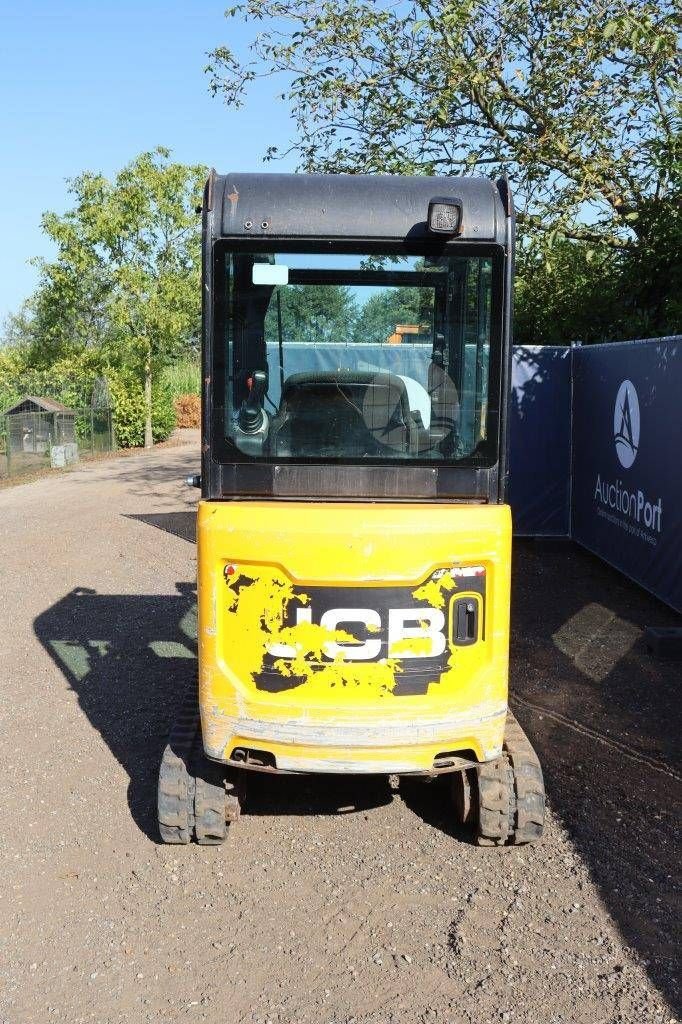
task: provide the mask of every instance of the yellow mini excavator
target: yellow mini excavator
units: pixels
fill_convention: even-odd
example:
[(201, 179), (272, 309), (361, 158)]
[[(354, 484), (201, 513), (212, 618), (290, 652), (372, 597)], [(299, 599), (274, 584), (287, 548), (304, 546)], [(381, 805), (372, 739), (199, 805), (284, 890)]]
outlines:
[[(250, 772), (453, 776), (452, 818), (469, 823), (481, 846), (534, 842), (542, 833), (545, 801), (541, 765), (508, 706), (511, 516), (505, 501), (514, 233), (513, 205), (507, 182), (475, 178), (210, 173), (203, 200), (203, 384), (201, 500), (198, 511), (198, 686), (189, 693), (173, 728), (160, 768), (158, 810), (161, 837), (168, 843), (220, 843), (240, 813)], [(396, 324), (420, 325), (390, 345)]]

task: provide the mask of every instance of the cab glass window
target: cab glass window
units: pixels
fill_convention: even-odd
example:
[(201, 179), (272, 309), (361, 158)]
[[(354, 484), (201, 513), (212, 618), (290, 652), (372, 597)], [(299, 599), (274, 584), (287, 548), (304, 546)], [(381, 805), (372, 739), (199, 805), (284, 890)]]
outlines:
[(216, 341), (224, 368), (224, 433), (226, 441), (245, 457), (275, 461), (489, 461), (497, 426), (495, 386), (491, 386), (491, 347), (494, 329), (493, 257), (485, 256), (374, 253), (228, 252), (224, 255), (221, 304)]

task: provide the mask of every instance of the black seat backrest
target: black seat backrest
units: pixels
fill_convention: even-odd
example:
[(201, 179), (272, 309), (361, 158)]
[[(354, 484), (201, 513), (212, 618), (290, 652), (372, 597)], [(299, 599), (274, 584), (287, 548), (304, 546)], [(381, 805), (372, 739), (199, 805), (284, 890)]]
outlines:
[(278, 413), (270, 424), (268, 447), (270, 456), (350, 458), (377, 457), (408, 452), (413, 427), (406, 388), (402, 379), (388, 372), (337, 371), (295, 374), (286, 380)]

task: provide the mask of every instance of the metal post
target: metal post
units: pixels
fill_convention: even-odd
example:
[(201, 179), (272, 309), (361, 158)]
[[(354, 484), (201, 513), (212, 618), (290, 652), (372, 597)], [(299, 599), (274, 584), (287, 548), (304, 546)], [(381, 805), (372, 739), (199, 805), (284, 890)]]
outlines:
[(277, 287), (276, 292), (277, 323), (278, 327), (278, 348), (280, 375), (280, 404), (282, 399), (284, 388), (284, 365), (283, 344), (282, 321), (280, 291)]
[(481, 438), (483, 423), (482, 417), (483, 409), (483, 400), (482, 389), (484, 377), (483, 372), (483, 353), (486, 336), (486, 314), (485, 303), (486, 289), (483, 274), (482, 260), (479, 258), (477, 266), (477, 281), (476, 285), (477, 305), (476, 340), (475, 385), (475, 401), (474, 444), (478, 443)]
[(11, 440), (9, 418), (8, 416), (3, 416), (3, 427), (5, 435), (6, 456), (7, 472), (8, 479), (11, 475), (11, 465), (10, 442)]

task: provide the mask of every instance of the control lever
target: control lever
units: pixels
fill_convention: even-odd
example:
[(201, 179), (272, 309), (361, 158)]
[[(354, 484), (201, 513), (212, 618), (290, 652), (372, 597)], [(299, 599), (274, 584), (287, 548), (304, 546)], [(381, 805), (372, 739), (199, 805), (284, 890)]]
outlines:
[(255, 370), (249, 380), (249, 394), (242, 404), (239, 412), (238, 423), (240, 428), (244, 433), (251, 434), (256, 433), (261, 429), (264, 419), (263, 402), (267, 388), (267, 373), (262, 370)]

